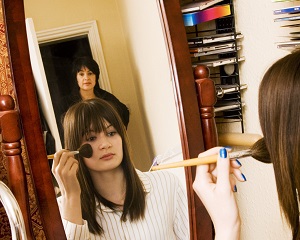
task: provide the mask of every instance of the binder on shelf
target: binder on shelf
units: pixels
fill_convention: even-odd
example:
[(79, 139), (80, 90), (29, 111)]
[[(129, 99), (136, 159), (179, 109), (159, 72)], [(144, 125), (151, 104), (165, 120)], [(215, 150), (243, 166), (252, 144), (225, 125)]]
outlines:
[(221, 54), (232, 52), (239, 51), (241, 48), (241, 46), (236, 46), (238, 47), (232, 46), (234, 47), (231, 47), (223, 49), (219, 49), (211, 51), (207, 51), (195, 53), (191, 54), (191, 57), (197, 57), (210, 55)]
[(284, 49), (289, 48), (287, 49), (292, 48), (300, 48), (300, 42), (299, 40), (297, 41), (293, 41), (281, 42), (277, 42), (276, 44), (278, 48)]
[[(195, 67), (201, 64), (206, 65), (208, 67), (215, 67), (228, 64), (232, 64), (237, 63), (236, 58), (237, 57), (232, 57), (230, 58), (218, 59), (202, 60), (195, 62), (192, 63), (192, 67)], [(244, 58), (246, 57), (242, 56), (238, 58), (238, 62), (243, 61), (246, 59)]]
[(218, 3), (224, 1), (222, 0), (204, 0), (200, 1), (187, 3), (182, 5), (181, 8), (182, 13), (187, 13), (202, 10), (212, 6)]
[(291, 2), (296, 0), (272, 0), (272, 2)]
[(300, 25), (298, 22), (297, 24), (293, 24), (283, 25), (280, 27), (292, 27), (290, 28), (296, 27), (300, 27)]
[(244, 38), (240, 31), (236, 33), (232, 32), (231, 33), (215, 34), (203, 36), (188, 38), (188, 44), (191, 45), (197, 45), (213, 43), (227, 41)]
[(222, 101), (240, 101), (241, 99), (241, 97), (239, 93), (237, 92), (235, 93), (233, 93), (227, 94), (222, 97)]
[(275, 18), (274, 21), (275, 22), (287, 21), (291, 21), (300, 20), (300, 15), (296, 15), (298, 16), (292, 16), (279, 18)]
[(243, 84), (239, 86), (238, 84), (225, 84), (227, 85), (221, 84), (216, 84), (216, 93), (218, 98), (222, 98), (225, 94), (230, 94), (239, 92), (240, 90), (247, 89), (248, 85), (247, 84)]
[(292, 14), (299, 13), (300, 11), (300, 6), (292, 6), (294, 7), (290, 7), (278, 9), (274, 10), (273, 13), (274, 15), (283, 14)]
[(243, 106), (246, 104), (242, 103), (242, 104), (237, 102), (237, 103), (225, 105), (225, 104), (222, 106), (216, 106), (214, 107), (215, 111), (215, 113), (224, 111), (235, 110), (239, 110), (241, 109), (241, 105)]
[(209, 8), (197, 12), (187, 13), (183, 14), (183, 19), (185, 27), (186, 26), (193, 26), (203, 22), (211, 21), (212, 20), (230, 15), (231, 13), (230, 5), (228, 4), (224, 4), (226, 5), (222, 5)]
[(190, 47), (189, 49), (190, 53), (198, 53), (208, 51), (212, 51), (220, 49), (224, 49), (228, 48), (233, 47), (235, 46), (235, 42), (230, 42), (228, 43), (224, 43), (212, 45), (204, 45), (200, 47)]

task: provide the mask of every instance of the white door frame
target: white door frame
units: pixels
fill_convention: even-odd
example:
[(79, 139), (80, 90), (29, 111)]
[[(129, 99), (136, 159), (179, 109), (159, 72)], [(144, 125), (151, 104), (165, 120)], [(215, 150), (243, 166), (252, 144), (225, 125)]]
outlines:
[(97, 22), (94, 20), (70, 25), (60, 27), (46, 30), (38, 31), (36, 33), (37, 39), (39, 44), (47, 43), (62, 40), (68, 39), (80, 36), (87, 36), (90, 44), (92, 55), (95, 61), (99, 64), (100, 72), (99, 83), (101, 88), (111, 93), (111, 87), (107, 71), (103, 52), (99, 34), (97, 26)]

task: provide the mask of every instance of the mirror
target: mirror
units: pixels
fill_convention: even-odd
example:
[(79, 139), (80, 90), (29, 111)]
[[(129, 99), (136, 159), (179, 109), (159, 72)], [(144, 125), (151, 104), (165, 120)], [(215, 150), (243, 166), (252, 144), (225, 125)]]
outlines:
[[(139, 22), (133, 30), (130, 25), (123, 29), (121, 36), (129, 36), (133, 32), (132, 44), (125, 44), (124, 38), (109, 38), (106, 44), (113, 43), (114, 48), (109, 48), (109, 53), (105, 53), (109, 73), (117, 79), (123, 79), (124, 73), (128, 74), (129, 78), (142, 80), (134, 85), (129, 85), (136, 90), (136, 88), (144, 90), (138, 97), (134, 106), (129, 106), (132, 110), (135, 106), (149, 118), (143, 124), (142, 130), (149, 135), (153, 146), (157, 153), (165, 152), (165, 150), (181, 144), (184, 158), (188, 158), (196, 156), (203, 146), (196, 96), (193, 96), (194, 85), (193, 80), (183, 88), (181, 79), (193, 79), (192, 72), (177, 72), (173, 54), (167, 55), (171, 49), (166, 50), (164, 37), (168, 38), (161, 29), (160, 14), (163, 10), (158, 8), (156, 4), (150, 3), (150, 7), (144, 4), (140, 7), (143, 11), (136, 10), (135, 14), (144, 19), (145, 13), (152, 9), (155, 16), (149, 20), (158, 26), (151, 31), (158, 31), (158, 35), (162, 36), (155, 49), (149, 26), (144, 22), (143, 28), (148, 27), (147, 34), (140, 36), (140, 32), (134, 31), (139, 28)], [(14, 83), (21, 113), (21, 120), (23, 124), (29, 159), (33, 174), (33, 178), (40, 206), (41, 215), (46, 227), (47, 236), (60, 236), (62, 227), (56, 216), (58, 211), (53, 189), (48, 188), (51, 177), (39, 125), (35, 123), (40, 121), (36, 99), (36, 95), (29, 58), (28, 52), (23, 50), (28, 48), (25, 33), (23, 2), (19, 0), (4, 1), (8, 29), (9, 43), (11, 54), (11, 61), (14, 78)], [(58, 11), (63, 11), (67, 8), (72, 12), (65, 2), (51, 13), (50, 9), (45, 13), (48, 25), (56, 18), (51, 18), (48, 14), (56, 16)], [(124, 7), (120, 15), (127, 16), (126, 22), (136, 21), (131, 19), (127, 7), (128, 1), (118, 2), (118, 6)], [(112, 15), (112, 9), (116, 10), (115, 4), (105, 9), (92, 14), (96, 15), (100, 12), (103, 16)], [(105, 32), (116, 36), (115, 28), (110, 24), (104, 28)], [(26, 1), (24, 6), (42, 7), (40, 3), (35, 3)], [(140, 122), (133, 123), (133, 133), (139, 130)], [(154, 49), (158, 50), (160, 58), (145, 58), (145, 56), (155, 56)], [(189, 201), (194, 204), (193, 192), (189, 189)], [(195, 209), (191, 207), (190, 219), (195, 219)], [(136, 43), (135, 33), (140, 37), (143, 44)], [(181, 65), (190, 66), (188, 61), (181, 61)], [(190, 168), (188, 168), (186, 177), (191, 178)], [(145, 75), (137, 66), (142, 63), (143, 68)], [(197, 232), (198, 226), (192, 225), (191, 229)], [(160, 97), (152, 98), (153, 92), (157, 93)], [(139, 159), (145, 159), (146, 153), (142, 154)], [(149, 110), (160, 113), (151, 115)], [(181, 15), (177, 15), (176, 20), (181, 19)], [(139, 51), (132, 47), (140, 46)], [(85, 8), (80, 8), (77, 12), (81, 12)], [(122, 26), (113, 21), (113, 25)], [(125, 100), (128, 94), (123, 92)], [(161, 104), (161, 98), (167, 104)], [(178, 4), (176, 12), (180, 13)], [(123, 61), (127, 55), (128, 62)], [(161, 2), (159, 8), (165, 6)], [(149, 43), (145, 50), (145, 42)], [(178, 129), (178, 120), (179, 121), (180, 135)], [(103, 4), (110, 5), (111, 3), (104, 2)], [(105, 51), (105, 44), (102, 39), (103, 46)], [(117, 23), (123, 22), (118, 18)], [(120, 61), (119, 55), (124, 56)], [(165, 4), (172, 4), (167, 0)], [(108, 60), (108, 56), (115, 56)], [(174, 87), (171, 79), (176, 83)], [(149, 120), (153, 116), (158, 117), (153, 119)], [(72, 1), (72, 6), (77, 4)], [(161, 121), (168, 118), (167, 122)], [(125, 47), (120, 50), (119, 46)], [(142, 83), (146, 85), (142, 88)], [(132, 52), (128, 53), (129, 48)], [(150, 102), (146, 100), (155, 100)], [(201, 221), (203, 222), (203, 215)]]
[[(42, 4), (35, 0), (24, 0), (25, 18), (32, 18), (37, 35), (46, 30), (96, 20), (109, 82), (113, 94), (129, 107), (131, 113), (128, 131), (133, 150), (136, 167), (142, 170), (148, 170), (155, 156), (180, 148), (180, 139), (169, 65), (160, 20), (156, 3), (154, 2), (142, 7), (143, 11), (149, 11), (155, 16), (147, 19), (141, 17), (141, 12), (129, 7), (133, 3), (120, 1), (116, 3), (108, 3), (104, 1), (93, 1), (88, 5), (80, 1), (76, 1), (70, 5), (68, 1), (60, 1)], [(151, 36), (151, 30), (155, 34), (159, 33), (161, 39), (153, 40)], [(158, 114), (162, 115), (161, 119), (153, 118)], [(106, 90), (111, 91), (106, 86), (102, 87)], [(138, 22), (134, 21), (138, 18), (142, 19)], [(160, 59), (155, 58), (159, 53)], [(162, 98), (165, 104), (161, 104)]]
[[(129, 107), (131, 114), (128, 132), (134, 153), (136, 168), (143, 170), (148, 170), (154, 157), (158, 155), (175, 153), (175, 160), (191, 157), (189, 151), (181, 154), (181, 136), (178, 125), (178, 110), (174, 98), (173, 73), (170, 68), (168, 52), (166, 48), (165, 41), (159, 14), (159, 9), (155, 2), (140, 6), (145, 12), (151, 11), (153, 18), (144, 18), (142, 12), (128, 7), (131, 3), (121, 1), (117, 2), (118, 7), (113, 3), (95, 1), (88, 6), (80, 1), (72, 2), (71, 6), (66, 2), (46, 3), (46, 5), (34, 0), (25, 0), (24, 4), (25, 8), (25, 17), (32, 18), (37, 33), (47, 29), (51, 29), (96, 19), (101, 40), (104, 51), (104, 56), (109, 77), (110, 84), (114, 94)], [(199, 152), (201, 141), (199, 137), (201, 130), (194, 123), (193, 128), (194, 140), (191, 145), (197, 146), (197, 152), (191, 153), (195, 156)], [(161, 38), (154, 41), (151, 36), (152, 31)], [(181, 168), (181, 179), (185, 187), (185, 175)], [(181, 115), (181, 128), (189, 119), (183, 119)], [(195, 107), (197, 102), (195, 98), (191, 106)], [(141, 18), (139, 22), (135, 21), (136, 18)], [(157, 118), (158, 113), (162, 118)], [(159, 59), (153, 56), (160, 56)], [(67, 13), (64, 11), (68, 8)]]

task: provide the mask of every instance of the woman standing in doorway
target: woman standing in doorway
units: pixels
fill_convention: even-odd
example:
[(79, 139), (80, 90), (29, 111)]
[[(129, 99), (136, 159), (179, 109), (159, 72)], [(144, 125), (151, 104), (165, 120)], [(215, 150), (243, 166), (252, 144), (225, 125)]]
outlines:
[(127, 129), (129, 122), (129, 110), (126, 105), (119, 101), (117, 97), (110, 93), (100, 88), (98, 81), (100, 73), (99, 67), (96, 61), (89, 57), (79, 57), (74, 60), (72, 68), (72, 76), (75, 81), (76, 78), (76, 83), (74, 88), (71, 94), (64, 98), (62, 102), (62, 112), (63, 114), (68, 110), (70, 106), (82, 100), (95, 98), (99, 98), (109, 102), (115, 107)]

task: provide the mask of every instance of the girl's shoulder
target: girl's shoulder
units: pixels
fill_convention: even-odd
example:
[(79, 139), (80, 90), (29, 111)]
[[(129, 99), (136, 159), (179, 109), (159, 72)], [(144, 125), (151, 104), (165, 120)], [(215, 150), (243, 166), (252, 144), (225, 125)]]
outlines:
[(151, 186), (153, 186), (157, 187), (162, 186), (166, 187), (167, 186), (171, 186), (177, 188), (180, 183), (179, 178), (173, 173), (169, 171), (165, 170), (154, 171), (146, 172), (142, 172), (138, 170), (137, 171), (137, 172), (146, 189), (151, 189)]

